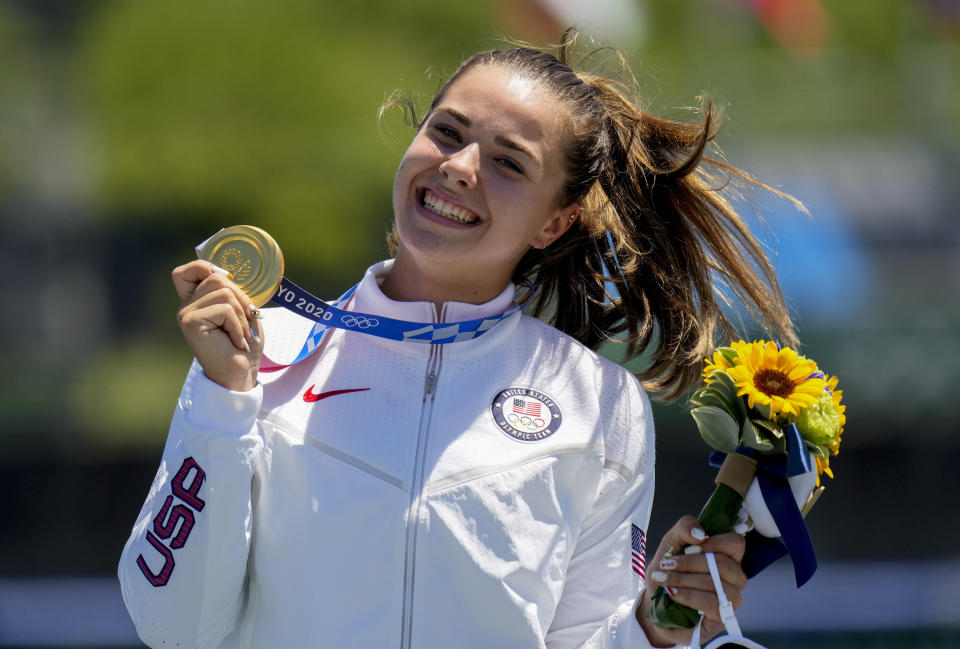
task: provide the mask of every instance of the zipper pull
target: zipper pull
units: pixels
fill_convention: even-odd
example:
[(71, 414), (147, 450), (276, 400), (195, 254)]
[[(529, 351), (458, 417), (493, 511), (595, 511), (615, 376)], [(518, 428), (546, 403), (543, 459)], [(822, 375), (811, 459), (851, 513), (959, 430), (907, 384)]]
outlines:
[(425, 387), (425, 393), (429, 395), (433, 393), (436, 383), (436, 375), (434, 372), (430, 372), (426, 378)]

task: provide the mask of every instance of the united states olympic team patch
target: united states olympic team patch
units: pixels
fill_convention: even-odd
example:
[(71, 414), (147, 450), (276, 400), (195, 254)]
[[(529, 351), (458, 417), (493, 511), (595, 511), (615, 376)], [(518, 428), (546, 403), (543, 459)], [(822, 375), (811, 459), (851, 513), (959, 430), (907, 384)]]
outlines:
[(504, 433), (517, 440), (527, 442), (539, 441), (554, 434), (562, 424), (562, 414), (557, 404), (547, 395), (536, 390), (520, 387), (509, 387), (496, 394), (491, 407), (493, 417), (498, 426)]

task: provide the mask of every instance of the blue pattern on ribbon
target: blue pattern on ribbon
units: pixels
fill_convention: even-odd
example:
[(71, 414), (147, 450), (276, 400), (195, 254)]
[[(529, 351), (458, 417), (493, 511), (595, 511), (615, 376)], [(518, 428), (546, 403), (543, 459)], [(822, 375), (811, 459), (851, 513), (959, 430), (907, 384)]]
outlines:
[[(320, 347), (322, 340), (331, 327), (320, 322), (322, 321), (316, 321), (314, 327), (308, 335), (295, 359), (288, 364), (291, 365), (295, 364), (305, 359)], [(339, 308), (348, 301), (355, 291), (358, 285), (354, 285), (345, 293), (332, 303), (332, 307)]]
[[(807, 582), (816, 571), (817, 562), (811, 538), (790, 487), (788, 478), (813, 470), (803, 439), (795, 424), (789, 424), (782, 429), (786, 437), (787, 455), (768, 455), (739, 445), (735, 452), (757, 460), (756, 478), (764, 500), (781, 534), (779, 539), (766, 538), (755, 530), (746, 535), (746, 550), (741, 564), (749, 579), (786, 554), (791, 556), (798, 588)], [(710, 465), (719, 467), (726, 455), (715, 450), (710, 457)]]
[(523, 303), (501, 314), (467, 321), (440, 323), (431, 323), (404, 321), (376, 315), (347, 311), (340, 308), (355, 292), (357, 284), (331, 304), (326, 303), (284, 277), (271, 301), (276, 304), (314, 321), (315, 325), (308, 335), (292, 365), (311, 355), (319, 347), (323, 337), (331, 327), (359, 332), (392, 340), (434, 344), (445, 344), (474, 339), (488, 331), (501, 321), (523, 309), (533, 297), (533, 283), (527, 283), (529, 293)]

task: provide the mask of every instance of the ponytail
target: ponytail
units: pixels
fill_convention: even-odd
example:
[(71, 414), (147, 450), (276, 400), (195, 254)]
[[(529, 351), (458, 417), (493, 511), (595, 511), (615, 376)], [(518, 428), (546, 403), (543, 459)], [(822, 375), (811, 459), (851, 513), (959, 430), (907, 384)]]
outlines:
[[(596, 172), (593, 184), (581, 199), (581, 219), (547, 250), (532, 250), (518, 268), (518, 273), (534, 276), (539, 290), (532, 312), (594, 349), (606, 342), (625, 343), (624, 362), (645, 354), (645, 363), (637, 378), (667, 401), (678, 398), (698, 381), (703, 360), (711, 351), (718, 333), (728, 339), (736, 334), (723, 308), (739, 300), (770, 336), (794, 346), (797, 338), (774, 269), (760, 244), (724, 195), (738, 188), (758, 187), (800, 203), (719, 159), (705, 155), (717, 132), (718, 115), (709, 101), (705, 104), (702, 123), (686, 123), (657, 117), (640, 109), (626, 96), (622, 85), (605, 78), (579, 74), (581, 81), (593, 91), (600, 128), (592, 138), (599, 161)], [(576, 120), (572, 120), (575, 140), (592, 139), (576, 133)], [(569, 195), (560, 199), (563, 205), (577, 198)], [(560, 61), (565, 63), (566, 46), (561, 47)]]
[[(636, 109), (605, 81), (594, 81), (599, 98), (609, 116), (611, 155), (598, 183), (621, 227), (607, 253), (617, 271), (612, 275), (619, 298), (610, 302), (622, 323), (620, 331), (605, 332), (606, 340), (626, 329), (627, 358), (650, 348), (649, 366), (640, 377), (668, 399), (676, 398), (699, 379), (702, 358), (709, 355), (718, 328), (726, 339), (734, 335), (734, 328), (723, 310), (723, 301), (735, 296), (770, 335), (795, 346), (796, 337), (774, 269), (758, 241), (720, 191), (743, 183), (770, 189), (734, 167), (704, 154), (715, 133), (716, 115), (708, 102), (702, 124), (693, 125), (662, 119)], [(723, 287), (733, 294), (724, 297)]]

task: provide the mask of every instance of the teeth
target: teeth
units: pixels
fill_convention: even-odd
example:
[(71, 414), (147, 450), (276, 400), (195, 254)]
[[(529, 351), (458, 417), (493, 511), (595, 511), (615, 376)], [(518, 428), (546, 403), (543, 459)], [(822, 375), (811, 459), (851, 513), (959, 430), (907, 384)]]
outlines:
[(431, 211), (439, 215), (449, 218), (463, 224), (467, 224), (474, 221), (473, 215), (468, 211), (464, 209), (446, 202), (432, 192), (427, 189), (424, 193), (423, 204)]

